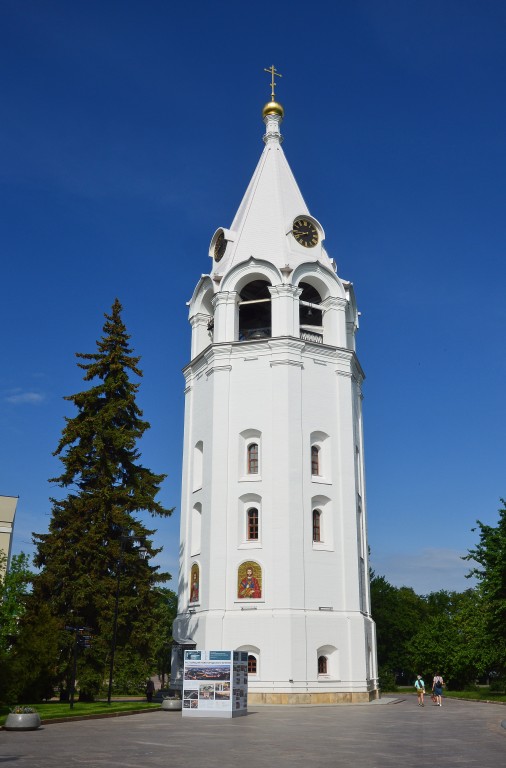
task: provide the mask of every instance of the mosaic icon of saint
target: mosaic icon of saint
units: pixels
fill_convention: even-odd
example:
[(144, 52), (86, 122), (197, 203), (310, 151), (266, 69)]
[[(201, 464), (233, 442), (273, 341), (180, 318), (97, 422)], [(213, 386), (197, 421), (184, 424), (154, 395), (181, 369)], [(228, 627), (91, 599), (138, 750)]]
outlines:
[(190, 601), (191, 602), (199, 602), (199, 567), (197, 564), (193, 564), (191, 571)]
[(238, 587), (238, 597), (241, 599), (261, 598), (261, 588), (260, 581), (255, 577), (252, 565), (248, 563), (244, 578), (240, 579)]

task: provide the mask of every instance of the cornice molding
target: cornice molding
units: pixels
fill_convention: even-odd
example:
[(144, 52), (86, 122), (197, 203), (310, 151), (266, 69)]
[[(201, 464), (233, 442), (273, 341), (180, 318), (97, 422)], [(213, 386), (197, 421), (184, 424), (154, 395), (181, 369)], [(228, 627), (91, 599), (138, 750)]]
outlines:
[(230, 365), (216, 365), (209, 368), (205, 373), (208, 378), (212, 375), (216, 373), (223, 372), (230, 372), (232, 369), (232, 365), (228, 364)]
[[(197, 356), (182, 370), (187, 381), (203, 373), (207, 375), (210, 368), (218, 370), (231, 367), (234, 360), (256, 357), (270, 357), (272, 362), (279, 364), (289, 364), (285, 361), (293, 360), (293, 364), (303, 367), (309, 360), (335, 365), (337, 374), (355, 378), (360, 385), (364, 380), (365, 374), (354, 351), (345, 348), (303, 341), (296, 337), (290, 336), (284, 336), (252, 341), (221, 342), (210, 345)], [(285, 356), (281, 360), (280, 355)]]
[(295, 299), (299, 297), (302, 293), (302, 289), (294, 285), (284, 283), (286, 284), (281, 284), (267, 287), (271, 296), (274, 299), (282, 297), (289, 297)]
[(236, 291), (219, 291), (213, 296), (212, 303), (216, 311), (218, 306), (224, 304), (237, 303), (239, 295)]
[(191, 316), (189, 320), (192, 329), (201, 324), (203, 325), (208, 323), (211, 315), (200, 312)]
[(338, 309), (342, 311), (346, 310), (348, 302), (346, 298), (330, 296), (325, 299), (321, 301), (320, 306), (325, 310), (333, 308)]
[(287, 359), (285, 360), (270, 360), (270, 367), (283, 366), (290, 366), (297, 367), (303, 369), (304, 367), (303, 362), (294, 360)]

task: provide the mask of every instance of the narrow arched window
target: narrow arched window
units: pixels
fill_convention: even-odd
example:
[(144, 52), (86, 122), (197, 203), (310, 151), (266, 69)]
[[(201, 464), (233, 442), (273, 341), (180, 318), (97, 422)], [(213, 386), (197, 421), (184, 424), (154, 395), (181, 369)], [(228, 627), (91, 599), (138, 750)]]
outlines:
[(248, 474), (258, 474), (259, 462), (259, 447), (257, 443), (250, 443), (247, 448), (247, 464)]
[(259, 514), (257, 508), (250, 508), (247, 512), (247, 536), (248, 540), (258, 540), (259, 536)]
[(239, 304), (239, 341), (257, 341), (262, 339), (271, 337), (271, 295), (269, 291), (269, 283), (264, 280), (254, 280), (244, 287), (240, 293)]
[(311, 473), (314, 477), (320, 475), (320, 448), (314, 444), (311, 448)]
[(322, 656), (318, 657), (318, 674), (327, 674), (327, 659), (325, 656)]
[(298, 287), (302, 290), (299, 300), (299, 312), (300, 336), (303, 340), (315, 343), (323, 343), (323, 314), (319, 306), (322, 300), (321, 296), (315, 288), (307, 283), (301, 282)]
[(313, 512), (313, 517), (312, 521), (313, 529), (313, 542), (321, 542), (321, 512), (316, 509)]
[(194, 447), (193, 468), (193, 489), (194, 491), (202, 488), (203, 468), (203, 442), (199, 440)]
[(248, 658), (248, 674), (256, 674), (257, 672), (257, 661), (256, 657), (249, 653)]
[(200, 503), (196, 503), (192, 509), (191, 520), (190, 554), (193, 556), (199, 554), (201, 550), (201, 541), (202, 519), (202, 506)]

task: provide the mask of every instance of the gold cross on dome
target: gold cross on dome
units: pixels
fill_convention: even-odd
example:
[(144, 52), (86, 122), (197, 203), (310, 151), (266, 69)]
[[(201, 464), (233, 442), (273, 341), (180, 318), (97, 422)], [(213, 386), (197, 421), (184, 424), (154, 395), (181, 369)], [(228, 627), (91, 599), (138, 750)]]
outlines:
[(272, 64), (270, 68), (264, 68), (264, 72), (265, 71), (271, 74), (271, 100), (275, 102), (275, 77), (282, 77), (281, 73), (277, 72), (276, 68)]

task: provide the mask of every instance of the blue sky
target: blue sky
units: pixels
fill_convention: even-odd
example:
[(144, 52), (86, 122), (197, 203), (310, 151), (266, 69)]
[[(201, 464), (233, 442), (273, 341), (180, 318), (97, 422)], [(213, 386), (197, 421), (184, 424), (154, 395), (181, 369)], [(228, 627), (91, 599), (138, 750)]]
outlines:
[(328, 254), (337, 261), (340, 276), (353, 281), (362, 314), (357, 353), (366, 373), (364, 408), (369, 531), (373, 568), (394, 584), (412, 586), (418, 592), (469, 587), (461, 555), (476, 542), (475, 519), (495, 524), (500, 497), (505, 495), (505, 355), (506, 5), (484, 0), (365, 0), (261, 5), (226, 2), (178, 4), (153, 0), (3, 0), (0, 9), (1, 104), (0, 142), (1, 252), (0, 494), (19, 496), (13, 551), (31, 551), (31, 531), (46, 531), (50, 513), (48, 478), (59, 474), (60, 461), (52, 456), (70, 408), (62, 397), (85, 388), (73, 353), (94, 351), (104, 317), (117, 295), (144, 374), (138, 401), (152, 427), (141, 443), (144, 464), (168, 475), (159, 498), (177, 511), (169, 521), (157, 521), (161, 564), (177, 575), (183, 405), (182, 367), (189, 361), (190, 337), (186, 304), (199, 277), (209, 270), (208, 243), (217, 226), (229, 227), (262, 149), (261, 107), (269, 98), (269, 76), (262, 70), (273, 63), (283, 75), (277, 94), (285, 108), (284, 149), (311, 212), (325, 227)]

